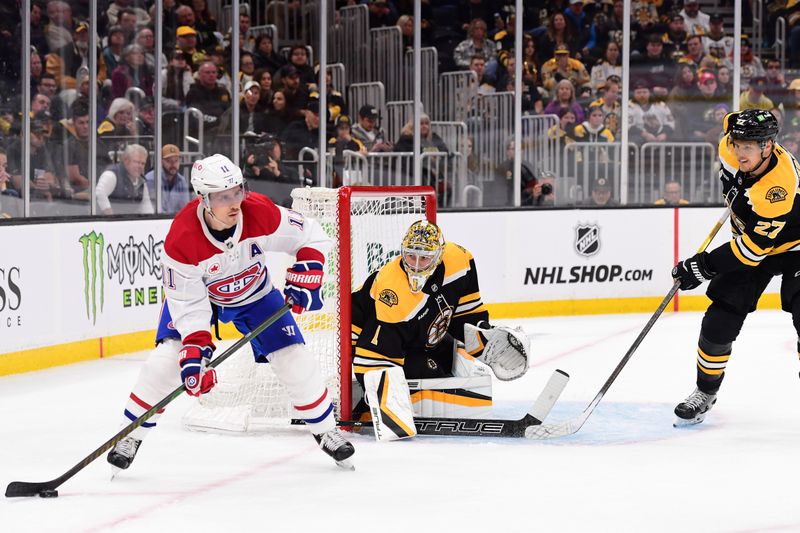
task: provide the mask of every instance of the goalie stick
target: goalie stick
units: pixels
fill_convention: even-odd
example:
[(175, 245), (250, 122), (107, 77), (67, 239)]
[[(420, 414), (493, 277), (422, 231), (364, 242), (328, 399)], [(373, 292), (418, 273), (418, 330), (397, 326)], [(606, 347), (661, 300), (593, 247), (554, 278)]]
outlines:
[[(185, 385), (181, 384), (180, 386), (142, 415), (115, 435), (62, 475), (52, 480), (44, 482), (30, 482), (14, 481), (8, 485), (5, 493), (5, 497), (27, 497), (39, 495), (43, 497), (50, 497), (57, 496), (57, 488), (119, 442), (185, 391)], [(291, 303), (288, 303), (277, 310), (254, 329), (237, 341), (230, 347), (208, 364), (208, 368), (214, 368), (224, 361), (283, 316), (291, 307)]]
[[(481, 419), (459, 418), (433, 418), (415, 417), (414, 421), (416, 426), (418, 435), (451, 436), (489, 437), (503, 437), (518, 438), (525, 437), (528, 429), (540, 425), (549, 413), (569, 380), (569, 375), (561, 370), (555, 370), (549, 380), (529, 411), (521, 419)], [(353, 428), (372, 427), (372, 422), (351, 421), (344, 420), (336, 422), (339, 426)]]
[[(672, 287), (624, 356), (618, 364), (592, 401), (580, 415), (560, 423), (532, 426), (526, 430), (525, 437), (533, 439), (545, 439), (556, 438), (570, 435), (579, 431), (611, 386), (643, 340), (679, 289), (681, 281), (675, 280)], [(730, 207), (727, 207), (700, 247), (697, 253), (705, 251), (720, 229), (730, 215)]]

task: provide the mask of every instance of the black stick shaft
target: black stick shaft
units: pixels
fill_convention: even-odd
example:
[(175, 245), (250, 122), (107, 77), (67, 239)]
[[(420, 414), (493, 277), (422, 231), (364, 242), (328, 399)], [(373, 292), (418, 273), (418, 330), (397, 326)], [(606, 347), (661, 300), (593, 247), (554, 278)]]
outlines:
[[(40, 491), (55, 489), (91, 463), (101, 455), (127, 436), (185, 391), (185, 385), (181, 385), (130, 424), (124, 428), (70, 469), (59, 477), (51, 481), (38, 483), (24, 482), (13, 482), (8, 485), (6, 492), (6, 497), (26, 496), (36, 496)], [(291, 305), (287, 304), (277, 310), (252, 331), (238, 340), (230, 347), (208, 364), (208, 368), (214, 368), (220, 364), (274, 323), (290, 309)]]

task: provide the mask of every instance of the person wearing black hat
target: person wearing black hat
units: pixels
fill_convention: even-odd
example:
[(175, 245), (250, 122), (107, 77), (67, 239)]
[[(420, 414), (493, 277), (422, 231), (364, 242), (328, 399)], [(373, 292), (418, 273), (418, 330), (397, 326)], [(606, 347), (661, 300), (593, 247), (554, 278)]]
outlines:
[(780, 129), (777, 119), (767, 110), (746, 110), (726, 115), (723, 123), (724, 137), (719, 144), (720, 178), (723, 194), (731, 212), (731, 239), (710, 251), (703, 251), (678, 262), (671, 274), (683, 292), (692, 290), (710, 280), (706, 293), (711, 302), (702, 320), (696, 358), (691, 364), (696, 370), (695, 390), (675, 407), (675, 426), (679, 427), (701, 423), (717, 400), (717, 395), (725, 376), (732, 349), (747, 316), (756, 309), (756, 305), (773, 276), (781, 276), (781, 309), (791, 314), (796, 333), (800, 340), (800, 277), (795, 276), (800, 269), (800, 255), (793, 251), (794, 244), (800, 240), (800, 204), (798, 200), (797, 159), (776, 141)]
[(278, 81), (278, 86), (282, 88), (286, 99), (287, 107), (294, 113), (300, 113), (308, 106), (310, 94), (305, 84), (301, 83), (300, 74), (295, 65), (287, 64), (280, 69), (277, 73)]
[(666, 97), (673, 85), (675, 65), (665, 52), (662, 36), (654, 33), (647, 37), (646, 53), (631, 57), (631, 76), (632, 80), (642, 79), (651, 89), (654, 95), (660, 97)]
[(590, 190), (590, 195), (586, 200), (584, 205), (596, 207), (610, 207), (618, 205), (616, 201), (612, 197), (612, 189), (610, 181), (605, 176), (594, 180), (591, 185)]
[[(49, 201), (62, 196), (61, 169), (55, 148), (49, 140), (52, 129), (52, 122), (48, 111), (40, 111), (34, 115), (30, 122), (30, 156), (29, 175), (31, 195), (31, 200), (44, 200)], [(15, 190), (23, 198), (24, 185), (21, 166), (22, 156), (22, 137), (17, 137), (10, 145), (8, 151), (8, 168), (10, 188)]]
[(383, 152), (392, 151), (392, 144), (386, 140), (383, 130), (377, 126), (380, 116), (377, 108), (368, 104), (362, 106), (358, 112), (358, 123), (352, 127), (352, 135), (363, 144), (368, 152)]

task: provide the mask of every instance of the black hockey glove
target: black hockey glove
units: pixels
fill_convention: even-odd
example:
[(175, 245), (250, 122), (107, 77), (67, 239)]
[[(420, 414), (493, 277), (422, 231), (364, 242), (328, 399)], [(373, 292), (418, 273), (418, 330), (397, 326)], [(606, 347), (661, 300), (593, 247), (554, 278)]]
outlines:
[(708, 253), (702, 252), (680, 262), (672, 269), (672, 277), (676, 280), (680, 280), (680, 289), (684, 291), (695, 289), (704, 282), (712, 279), (716, 274), (708, 264)]

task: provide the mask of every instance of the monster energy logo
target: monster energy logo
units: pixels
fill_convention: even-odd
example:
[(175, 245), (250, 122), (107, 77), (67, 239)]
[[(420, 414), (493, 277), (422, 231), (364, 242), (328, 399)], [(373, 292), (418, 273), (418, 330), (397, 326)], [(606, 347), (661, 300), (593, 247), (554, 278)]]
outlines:
[[(96, 324), (97, 312), (98, 291), (99, 297), (100, 310), (102, 311), (104, 304), (104, 266), (103, 262), (104, 238), (102, 233), (98, 234), (93, 231), (91, 233), (81, 236), (79, 239), (83, 249), (84, 295), (87, 317), (92, 320), (93, 324)], [(99, 281), (99, 292), (98, 289), (98, 279)]]

